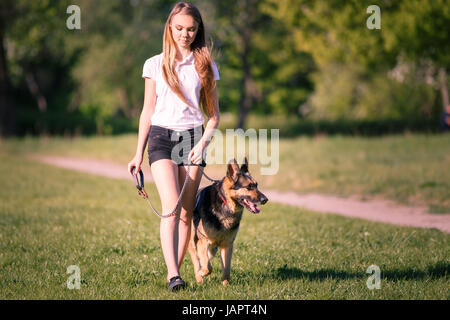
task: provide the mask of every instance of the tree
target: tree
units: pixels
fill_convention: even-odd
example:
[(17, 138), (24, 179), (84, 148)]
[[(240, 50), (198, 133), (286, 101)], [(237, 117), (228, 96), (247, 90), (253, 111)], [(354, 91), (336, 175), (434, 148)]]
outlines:
[[(450, 9), (446, 0), (415, 0), (381, 1), (377, 3), (381, 10), (381, 30), (371, 30), (366, 27), (366, 20), (369, 16), (366, 11), (371, 2), (355, 0), (343, 1), (335, 0), (323, 1), (301, 0), (283, 0), (279, 1), (271, 0), (271, 16), (286, 24), (291, 31), (296, 47), (311, 54), (321, 73), (325, 74), (330, 66), (335, 65), (349, 66), (358, 72), (361, 80), (366, 81), (378, 74), (384, 73), (386, 77), (399, 63), (406, 64), (412, 64), (409, 69), (431, 68), (440, 71), (433, 74), (435, 78), (440, 74), (441, 91), (445, 100), (447, 90), (445, 77), (448, 72), (450, 52), (449, 47), (448, 23), (450, 19)], [(425, 70), (417, 73), (430, 73)], [(349, 103), (356, 101), (352, 98)], [(422, 81), (426, 84), (425, 77)]]
[(405, 0), (400, 3), (398, 10), (393, 13), (390, 21), (393, 27), (393, 32), (386, 37), (387, 49), (394, 55), (404, 54), (407, 59), (418, 64), (425, 64), (428, 68), (433, 69), (433, 73), (441, 93), (443, 107), (449, 106), (448, 85), (448, 81), (447, 77), (450, 67), (450, 33), (449, 29), (450, 19), (450, 6), (447, 0), (419, 0), (409, 1)]
[(15, 108), (12, 94), (12, 90), (7, 61), (7, 55), (5, 43), (5, 38), (7, 31), (7, 25), (15, 18), (15, 14), (13, 10), (13, 0), (0, 2), (0, 136), (9, 136), (15, 134), (16, 130)]
[[(1, 55), (0, 62), (1, 86), (2, 134), (16, 134), (16, 120), (23, 112), (24, 108), (36, 108), (42, 113), (47, 112), (50, 105), (54, 106), (60, 105), (64, 95), (68, 96), (70, 81), (61, 81), (60, 76), (71, 63), (76, 52), (70, 50), (65, 46), (66, 26), (66, 9), (68, 5), (67, 1), (35, 1), (31, 2), (24, 0), (8, 1), (1, 1), (0, 8), (1, 19), (0, 26), (0, 37)], [(35, 106), (30, 106), (28, 95), (34, 100)], [(50, 94), (54, 100), (49, 101)]]
[(268, 1), (240, 0), (226, 2), (222, 1), (215, 2), (215, 34), (219, 42), (219, 49), (223, 49), (221, 58), (225, 63), (223, 70), (225, 74), (224, 80), (221, 80), (221, 86), (225, 92), (221, 97), (221, 101), (228, 105), (238, 107), (232, 109), (237, 112), (238, 118), (237, 128), (244, 128), (247, 117), (250, 111), (262, 113), (277, 113), (297, 115), (299, 107), (306, 99), (313, 86), (307, 77), (314, 67), (311, 56), (295, 49), (291, 38), (284, 25), (271, 16)]
[(248, 113), (252, 106), (258, 98), (259, 94), (252, 72), (252, 65), (251, 56), (253, 48), (253, 38), (258, 25), (262, 20), (262, 16), (258, 9), (258, 1), (254, 0), (235, 0), (233, 1), (217, 1), (214, 3), (215, 7), (215, 32), (218, 37), (221, 47), (225, 48), (224, 52), (224, 58), (227, 62), (227, 66), (230, 70), (229, 74), (236, 73), (236, 77), (228, 90), (237, 90), (239, 97), (237, 102), (238, 106), (238, 119), (237, 128), (243, 128)]
[(77, 92), (80, 98), (80, 109), (87, 111), (94, 109), (100, 122), (102, 117), (121, 113), (130, 118), (134, 117), (139, 114), (142, 104), (144, 89), (143, 81), (141, 77), (143, 65), (146, 59), (161, 52), (163, 27), (171, 5), (168, 1), (148, 0), (139, 2), (135, 1), (126, 2), (122, 1), (95, 1), (86, 0), (79, 3), (83, 13), (83, 31), (78, 41), (89, 44), (74, 69), (74, 75), (78, 82)]

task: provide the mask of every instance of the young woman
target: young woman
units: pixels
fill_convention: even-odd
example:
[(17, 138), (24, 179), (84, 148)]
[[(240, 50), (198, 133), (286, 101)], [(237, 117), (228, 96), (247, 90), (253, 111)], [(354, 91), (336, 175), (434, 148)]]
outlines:
[[(175, 208), (188, 171), (188, 164), (191, 164), (186, 187), (181, 200), (181, 209), (173, 216), (161, 219), (160, 234), (162, 248), (167, 270), (168, 287), (170, 291), (182, 288), (186, 285), (180, 276), (180, 267), (188, 247), (194, 202), (202, 174), (203, 167), (207, 166), (203, 157), (212, 136), (219, 123), (219, 111), (216, 84), (219, 74), (205, 41), (205, 32), (202, 18), (198, 9), (190, 3), (179, 2), (172, 9), (166, 22), (163, 37), (163, 52), (146, 60), (142, 76), (145, 80), (145, 94), (143, 108), (140, 118), (138, 140), (136, 154), (127, 167), (131, 175), (134, 168), (139, 173), (147, 140), (151, 171), (162, 203), (162, 215), (169, 213)], [(181, 158), (172, 156), (178, 152), (172, 152), (187, 135), (189, 153), (181, 151)], [(200, 105), (207, 117), (206, 129), (203, 125), (204, 120)]]

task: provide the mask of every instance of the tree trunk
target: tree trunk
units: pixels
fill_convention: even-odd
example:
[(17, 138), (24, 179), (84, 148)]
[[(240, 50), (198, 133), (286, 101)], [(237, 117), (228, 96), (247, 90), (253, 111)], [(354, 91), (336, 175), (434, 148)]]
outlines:
[(443, 109), (444, 109), (450, 105), (448, 90), (447, 81), (446, 72), (444, 68), (440, 68), (439, 71), (439, 80), (441, 93), (442, 97)]
[(123, 87), (121, 87), (118, 91), (119, 100), (122, 106), (122, 108), (123, 114), (124, 114), (128, 117), (132, 117), (133, 113), (133, 109), (131, 101), (130, 96), (127, 89)]
[(239, 103), (238, 123), (236, 127), (243, 129), (248, 115), (251, 108), (258, 96), (258, 91), (251, 73), (251, 64), (249, 60), (251, 49), (251, 40), (256, 27), (257, 19), (255, 11), (257, 4), (257, 0), (242, 0), (239, 6), (242, 8), (241, 15), (242, 13), (242, 24), (240, 30), (242, 50), (241, 58), (242, 64), (243, 78), (241, 84), (241, 97)]
[(6, 51), (4, 43), (4, 32), (3, 26), (0, 26), (0, 135), (5, 137), (15, 135), (16, 133), (16, 112), (11, 92), (11, 85), (9, 79), (6, 57)]
[(253, 102), (252, 95), (252, 91), (253, 81), (250, 70), (250, 65), (248, 59), (249, 54), (250, 50), (250, 31), (246, 29), (242, 36), (243, 47), (243, 51), (241, 56), (243, 72), (243, 78), (241, 84), (241, 88), (242, 92), (239, 104), (239, 112), (238, 123), (237, 127), (244, 129), (244, 125), (249, 111)]
[(24, 68), (25, 73), (25, 77), (28, 88), (30, 92), (35, 99), (38, 106), (40, 112), (44, 112), (47, 111), (47, 101), (45, 97), (41, 92), (41, 91), (32, 71), (27, 69), (28, 68)]

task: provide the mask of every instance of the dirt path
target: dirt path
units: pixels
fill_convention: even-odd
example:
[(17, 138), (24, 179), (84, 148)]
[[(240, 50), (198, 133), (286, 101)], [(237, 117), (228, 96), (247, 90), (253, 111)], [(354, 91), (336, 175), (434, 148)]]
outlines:
[[(284, 193), (273, 190), (263, 189), (261, 191), (272, 201), (320, 212), (337, 214), (349, 217), (360, 218), (368, 220), (399, 225), (427, 228), (436, 228), (446, 233), (450, 233), (450, 215), (446, 214), (429, 214), (426, 207), (411, 207), (397, 204), (391, 201), (385, 200), (379, 200), (361, 201), (355, 197), (351, 198), (345, 198), (315, 194), (309, 194), (303, 195), (291, 192)], [(118, 179), (131, 179), (125, 166), (114, 163), (101, 161), (90, 159), (74, 158), (40, 155), (32, 155), (31, 159), (60, 167)], [(144, 174), (147, 182), (152, 181), (149, 167), (144, 169)], [(208, 179), (202, 179), (201, 187), (209, 184)]]

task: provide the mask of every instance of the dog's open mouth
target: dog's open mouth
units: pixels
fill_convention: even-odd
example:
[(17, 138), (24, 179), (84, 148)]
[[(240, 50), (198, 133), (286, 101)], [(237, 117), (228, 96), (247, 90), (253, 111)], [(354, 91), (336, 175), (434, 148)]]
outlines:
[(242, 203), (247, 210), (254, 214), (258, 214), (260, 211), (260, 207), (257, 206), (257, 205), (246, 199), (244, 199), (243, 198)]

